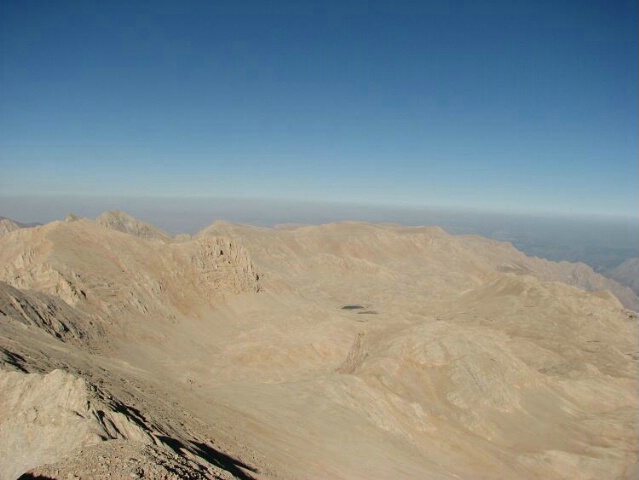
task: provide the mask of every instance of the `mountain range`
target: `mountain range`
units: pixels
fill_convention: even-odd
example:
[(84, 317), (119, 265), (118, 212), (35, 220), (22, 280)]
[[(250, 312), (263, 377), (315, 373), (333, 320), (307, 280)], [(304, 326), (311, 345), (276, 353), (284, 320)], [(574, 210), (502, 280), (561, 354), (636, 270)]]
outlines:
[[(637, 292), (580, 264), (550, 261), (523, 254), (510, 244), (475, 236), (451, 235), (439, 228), (344, 222), (316, 226), (292, 225), (268, 228), (217, 222), (195, 235), (170, 236), (158, 228), (121, 212), (108, 212), (92, 220), (69, 215), (65, 221), (26, 227), (1, 218), (0, 222), (0, 478), (145, 478), (384, 479), (388, 478), (557, 479), (636, 478), (639, 473)], [(619, 280), (631, 278), (632, 265), (617, 272)]]

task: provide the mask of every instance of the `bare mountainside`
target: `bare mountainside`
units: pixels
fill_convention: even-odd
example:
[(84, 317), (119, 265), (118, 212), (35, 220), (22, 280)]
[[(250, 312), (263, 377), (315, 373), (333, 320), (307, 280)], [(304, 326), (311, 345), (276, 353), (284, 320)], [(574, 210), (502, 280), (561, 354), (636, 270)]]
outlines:
[(638, 345), (636, 295), (580, 264), (556, 263), (525, 256), (510, 245), (469, 236), (450, 236), (440, 229), (347, 223), (266, 229), (217, 222), (194, 237), (171, 238), (162, 231), (122, 213), (108, 213), (95, 221), (79, 219), (12, 231), (0, 238), (0, 478), (146, 478), (385, 479), (389, 478), (554, 479), (636, 478), (638, 474)]
[(629, 287), (637, 294), (639, 294), (639, 258), (631, 258), (626, 260), (609, 272), (609, 276), (620, 283)]
[(2, 236), (10, 232), (18, 229), (21, 228), (20, 225), (13, 221), (7, 218), (1, 217), (0, 218), (0, 236)]
[(131, 234), (146, 239), (154, 239), (163, 242), (169, 242), (170, 238), (165, 232), (151, 224), (141, 221), (131, 216), (124, 212), (114, 211), (102, 213), (96, 220), (96, 222), (108, 228)]

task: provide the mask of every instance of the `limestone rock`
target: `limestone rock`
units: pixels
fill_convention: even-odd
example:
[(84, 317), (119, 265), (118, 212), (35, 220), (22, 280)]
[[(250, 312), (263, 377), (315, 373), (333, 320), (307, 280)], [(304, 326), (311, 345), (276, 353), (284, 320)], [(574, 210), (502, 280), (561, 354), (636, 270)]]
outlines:
[(152, 443), (151, 437), (134, 421), (125, 414), (116, 411), (117, 405), (110, 405), (102, 401), (95, 389), (82, 379), (59, 370), (44, 375), (0, 371), (0, 464), (1, 480), (12, 480), (31, 468), (54, 461), (82, 448), (108, 440), (123, 439), (139, 443)]

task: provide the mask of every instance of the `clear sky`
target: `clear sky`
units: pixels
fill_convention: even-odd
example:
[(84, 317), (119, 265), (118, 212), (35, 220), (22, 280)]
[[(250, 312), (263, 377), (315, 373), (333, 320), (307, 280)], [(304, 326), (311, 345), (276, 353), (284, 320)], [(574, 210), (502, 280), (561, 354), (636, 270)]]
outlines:
[(21, 195), (56, 194), (131, 196), (224, 196), (402, 205), (448, 206), (519, 212), (589, 213), (638, 216), (638, 6), (636, 0), (428, 1), (208, 2), (24, 1), (3, 0), (0, 5), (0, 194)]

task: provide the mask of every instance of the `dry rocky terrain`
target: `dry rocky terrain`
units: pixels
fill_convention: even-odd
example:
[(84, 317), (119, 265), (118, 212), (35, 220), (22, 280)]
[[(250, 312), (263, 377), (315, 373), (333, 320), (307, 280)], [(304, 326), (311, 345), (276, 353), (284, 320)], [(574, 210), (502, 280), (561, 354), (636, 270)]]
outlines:
[(411, 479), (633, 479), (638, 477), (638, 299), (634, 292), (580, 264), (556, 263), (524, 255), (508, 244), (473, 236), (452, 236), (437, 227), (412, 228), (349, 222), (316, 226), (266, 228), (216, 223), (196, 235), (172, 237), (157, 228), (119, 212), (107, 212), (94, 221), (75, 217), (33, 228), (4, 226), (0, 236), (0, 480), (68, 478)]

